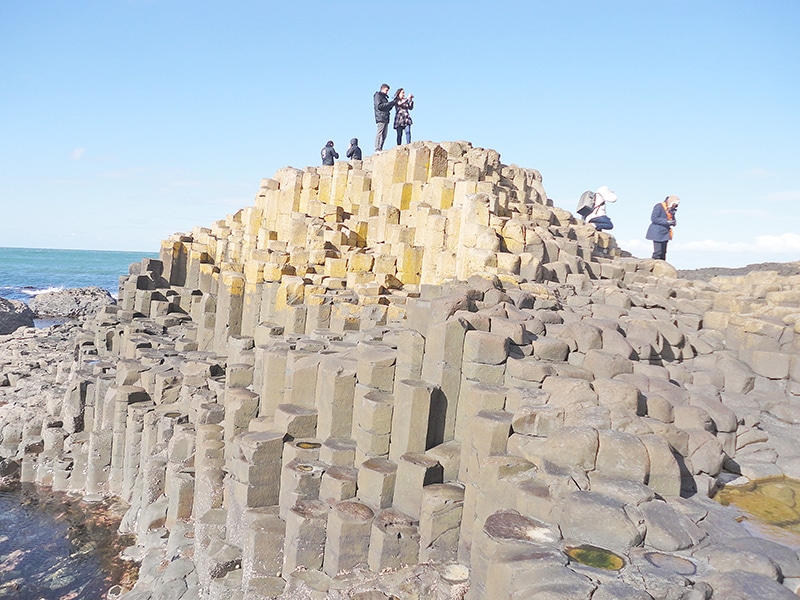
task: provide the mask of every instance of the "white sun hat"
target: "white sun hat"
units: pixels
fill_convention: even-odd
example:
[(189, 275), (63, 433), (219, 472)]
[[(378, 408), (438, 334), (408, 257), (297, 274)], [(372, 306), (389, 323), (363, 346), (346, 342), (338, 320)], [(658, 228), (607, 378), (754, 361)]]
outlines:
[(595, 194), (601, 196), (605, 202), (612, 203), (617, 201), (617, 195), (605, 185), (596, 190)]

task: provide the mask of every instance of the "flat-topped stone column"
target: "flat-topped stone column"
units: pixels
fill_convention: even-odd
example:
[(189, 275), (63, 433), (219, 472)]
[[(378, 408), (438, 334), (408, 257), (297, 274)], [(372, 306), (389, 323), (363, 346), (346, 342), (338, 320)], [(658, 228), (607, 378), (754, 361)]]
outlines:
[(242, 316), (243, 312), (245, 279), (242, 274), (231, 271), (225, 271), (220, 274), (214, 330), (214, 351), (220, 354), (226, 354), (227, 341), (230, 336), (237, 336), (241, 334)]
[(422, 453), (428, 448), (429, 438), (436, 438), (436, 433), (429, 430), (431, 422), (431, 415), (435, 408), (433, 397), (437, 389), (435, 385), (417, 380), (404, 380), (397, 382), (395, 389), (395, 396), (389, 452), (389, 458), (394, 461), (407, 452)]
[(420, 550), (419, 561), (425, 561), (434, 560), (442, 562), (457, 562), (458, 544), (463, 510), (464, 490), (463, 486), (452, 484), (431, 484), (422, 488), (419, 515)]
[(114, 394), (114, 408), (112, 422), (112, 428), (113, 432), (112, 441), (111, 466), (109, 482), (109, 491), (120, 494), (123, 488), (126, 438), (126, 432), (129, 408), (132, 404), (140, 402), (149, 402), (149, 397), (143, 388), (134, 386), (118, 386)]
[(281, 480), (279, 500), (281, 518), (287, 519), (287, 515), (293, 506), (300, 500), (319, 500), (319, 491), (322, 477), (327, 467), (321, 462), (296, 459), (284, 466), (281, 472)]
[(318, 500), (300, 500), (286, 512), (285, 520), (286, 524), (284, 540), (282, 576), (287, 579), (299, 566), (308, 569), (322, 569), (326, 543), (326, 531), (328, 515), (330, 509), (326, 503)]
[(375, 572), (380, 572), (386, 569), (394, 569), (403, 566), (417, 563), (420, 549), (420, 537), (418, 529), (413, 519), (394, 508), (390, 508), (379, 511), (373, 520), (370, 535), (368, 562), (369, 568)]
[(335, 505), (328, 516), (323, 571), (332, 578), (341, 571), (348, 569), (368, 560), (370, 534), (370, 530), (374, 516), (373, 510), (365, 504), (355, 501), (344, 501)]
[(358, 500), (369, 506), (376, 511), (390, 507), (394, 496), (397, 473), (397, 464), (385, 458), (372, 458), (363, 462), (358, 469), (357, 494)]
[(419, 521), (424, 486), (436, 483), (443, 483), (443, 470), (440, 464), (434, 458), (422, 453), (406, 453), (400, 457), (397, 463), (397, 476), (393, 501), (393, 507)]
[(317, 412), (317, 436), (323, 439), (349, 437), (352, 429), (354, 399), (356, 380), (356, 371), (354, 361), (346, 361), (334, 355), (323, 357), (319, 364), (316, 382), (315, 404)]

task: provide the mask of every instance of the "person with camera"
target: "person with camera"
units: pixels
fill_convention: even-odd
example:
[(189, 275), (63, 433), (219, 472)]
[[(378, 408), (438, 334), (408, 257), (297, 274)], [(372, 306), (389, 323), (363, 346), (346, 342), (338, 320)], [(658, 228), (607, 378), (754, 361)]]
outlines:
[(659, 203), (654, 206), (651, 214), (651, 222), (646, 234), (646, 239), (653, 241), (654, 250), (652, 258), (659, 260), (666, 260), (667, 243), (672, 239), (673, 235), (672, 227), (676, 226), (675, 214), (677, 210), (680, 200), (678, 196), (671, 195), (666, 197), (664, 201)]
[(406, 98), (404, 88), (399, 88), (394, 96), (395, 108), (394, 128), (397, 133), (397, 145), (401, 145), (403, 133), (405, 133), (406, 143), (411, 143), (411, 129), (412, 121), (409, 112), (414, 106), (412, 93)]
[(374, 95), (374, 110), (377, 129), (375, 141), (375, 152), (378, 153), (382, 151), (387, 136), (391, 110), (396, 104), (395, 100), (390, 101), (388, 96), (389, 88), (388, 84), (384, 83)]

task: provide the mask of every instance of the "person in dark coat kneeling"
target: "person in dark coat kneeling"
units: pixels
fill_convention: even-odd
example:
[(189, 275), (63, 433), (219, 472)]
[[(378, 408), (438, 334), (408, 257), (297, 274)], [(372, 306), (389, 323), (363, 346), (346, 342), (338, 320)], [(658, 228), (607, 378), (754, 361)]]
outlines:
[(328, 141), (321, 151), (322, 165), (328, 166), (332, 166), (334, 163), (334, 159), (338, 159), (339, 155), (334, 148), (334, 141)]
[(655, 205), (653, 208), (651, 216), (651, 222), (646, 234), (646, 239), (653, 241), (654, 250), (652, 258), (659, 260), (666, 260), (667, 244), (672, 237), (672, 227), (676, 226), (675, 213), (678, 207), (680, 200), (678, 196), (671, 195), (666, 197), (664, 201)]

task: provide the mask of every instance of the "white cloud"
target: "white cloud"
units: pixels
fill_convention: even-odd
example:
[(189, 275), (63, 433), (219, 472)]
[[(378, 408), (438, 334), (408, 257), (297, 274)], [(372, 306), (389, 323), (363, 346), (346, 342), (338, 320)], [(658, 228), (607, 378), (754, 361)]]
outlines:
[(764, 201), (771, 202), (779, 202), (796, 201), (800, 201), (800, 190), (792, 190), (788, 191), (778, 192), (768, 194), (762, 197)]
[(769, 252), (784, 253), (796, 253), (800, 252), (800, 234), (792, 233), (784, 233), (776, 236), (768, 235), (756, 237), (756, 245), (757, 249)]
[(752, 168), (744, 171), (739, 174), (740, 178), (751, 179), (763, 179), (772, 177), (776, 176), (776, 173), (763, 168)]
[(617, 240), (618, 246), (636, 256), (643, 256), (641, 255), (652, 253), (653, 249), (652, 241), (639, 239), (623, 240)]
[[(784, 233), (782, 234), (757, 236), (750, 241), (699, 240), (689, 241), (672, 241), (669, 246), (670, 251), (702, 253), (727, 253), (744, 252), (766, 254), (789, 254), (796, 255), (800, 253), (800, 234), (792, 233)], [(633, 239), (628, 241), (618, 240), (619, 246), (635, 255), (643, 255), (652, 251), (652, 242), (640, 239)]]
[(85, 152), (85, 148), (79, 147), (78, 148), (74, 148), (71, 153), (71, 156), (72, 160), (81, 160)]
[(754, 253), (775, 254), (795, 254), (800, 252), (800, 234), (792, 233), (785, 233), (777, 235), (767, 235), (757, 236), (750, 242), (743, 241), (735, 242), (712, 240), (700, 240), (685, 242), (674, 242), (670, 245), (676, 250), (713, 253), (718, 252), (738, 252), (749, 251)]

